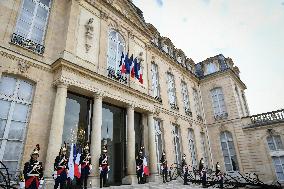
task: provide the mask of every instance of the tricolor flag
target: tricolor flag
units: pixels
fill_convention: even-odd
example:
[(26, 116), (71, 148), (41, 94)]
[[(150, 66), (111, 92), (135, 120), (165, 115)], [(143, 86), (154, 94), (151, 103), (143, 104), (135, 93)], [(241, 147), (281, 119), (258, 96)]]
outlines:
[(144, 175), (149, 176), (150, 174), (150, 173), (149, 169), (147, 165), (147, 161), (146, 157), (144, 157), (143, 162), (143, 171)]
[(68, 176), (72, 181), (74, 178), (74, 162), (73, 158), (74, 148), (73, 143), (71, 144), (71, 148), (68, 164), (69, 169)]
[(76, 156), (74, 167), (74, 176), (77, 176), (75, 177), (80, 178), (81, 174), (81, 167), (80, 162), (81, 154), (79, 151)]
[[(122, 53), (119, 67), (121, 67), (121, 74), (125, 74), (126, 72), (125, 62), (126, 58), (123, 52)], [(128, 55), (126, 55), (127, 57), (128, 59)]]

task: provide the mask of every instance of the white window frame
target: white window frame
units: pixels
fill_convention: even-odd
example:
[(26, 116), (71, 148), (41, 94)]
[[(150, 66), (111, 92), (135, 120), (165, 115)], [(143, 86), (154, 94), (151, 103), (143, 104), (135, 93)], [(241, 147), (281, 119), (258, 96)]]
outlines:
[[(107, 60), (107, 68), (111, 67), (109, 63), (110, 59), (109, 61), (110, 57), (109, 59), (110, 53), (110, 43), (111, 39), (116, 45), (116, 47), (115, 54), (116, 52), (115, 61), (115, 68), (111, 68), (114, 69), (115, 73), (116, 74), (118, 70), (120, 70), (119, 64), (120, 64), (121, 57), (121, 53), (120, 56), (118, 53), (120, 44), (122, 47), (123, 45), (123, 52), (125, 52), (125, 41), (123, 36), (117, 31), (113, 29), (110, 29), (108, 33), (108, 43)], [(115, 38), (116, 39), (112, 40), (110, 36), (111, 32), (115, 32)], [(119, 35), (123, 41), (119, 41), (119, 39), (118, 41)]]
[[(223, 131), (225, 132), (221, 132), (220, 135), (221, 148), (224, 160), (224, 164), (226, 165), (225, 158), (225, 155), (223, 151), (224, 151), (222, 144), (222, 142), (226, 144), (226, 149), (229, 157), (230, 163), (229, 161), (230, 168), (231, 169), (227, 170), (227, 167), (225, 166), (226, 171), (231, 171), (233, 171), (233, 167), (232, 158), (233, 157), (235, 156), (236, 158), (236, 163), (235, 161), (236, 169), (237, 170), (239, 170), (238, 162), (237, 157), (235, 146), (233, 139), (232, 133), (228, 131)], [(233, 143), (234, 151), (235, 155), (232, 154), (232, 151), (230, 150), (228, 142), (229, 142), (229, 141)], [(224, 133), (225, 138), (223, 140), (222, 138), (222, 134)]]
[[(211, 90), (210, 89), (212, 103), (212, 107), (214, 112), (214, 116), (221, 116), (227, 114), (226, 106), (225, 101), (225, 99), (222, 88), (220, 87), (216, 87), (218, 88), (215, 88)], [(214, 101), (215, 99), (217, 103), (217, 107), (214, 106)], [(221, 102), (223, 101), (224, 106), (222, 106)], [(222, 100), (220, 97), (221, 95), (223, 98)]]
[[(161, 167), (160, 162), (161, 157), (159, 153), (159, 151), (163, 152), (164, 148), (163, 140), (162, 123), (159, 119), (154, 119), (155, 133), (155, 141), (156, 149), (157, 165), (158, 165), (157, 167), (159, 174), (161, 170), (160, 167)], [(158, 138), (159, 134), (161, 137), (161, 142), (162, 142), (159, 146), (158, 142)]]
[(200, 116), (201, 118), (201, 109), (200, 104), (198, 91), (197, 90), (193, 88), (193, 94), (195, 106), (195, 108), (197, 116)]
[[(277, 151), (284, 150), (284, 148), (282, 140), (280, 135), (271, 135), (267, 137), (267, 144), (270, 151)], [(271, 149), (270, 147), (270, 143), (269, 138), (271, 138), (272, 144), (274, 148), (275, 149)], [(277, 137), (278, 137), (280, 141), (280, 145), (278, 145), (276, 138)]]
[[(19, 156), (18, 162), (16, 170), (16, 174), (13, 176), (17, 176), (19, 171), (19, 168), (22, 157), (21, 158), (24, 149), (23, 147), (25, 139), (26, 134), (26, 130), (29, 120), (30, 112), (33, 98), (35, 89), (35, 86), (31, 83), (25, 80), (15, 77), (7, 75), (2, 75), (1, 80), (0, 80), (1, 82), (3, 77), (7, 77), (12, 78), (16, 80), (16, 84), (14, 89), (13, 91), (13, 95), (8, 96), (0, 93), (0, 99), (4, 101), (8, 101), (11, 103), (9, 109), (6, 121), (5, 128), (5, 129), (0, 147), (0, 161), (3, 161), (4, 155), (6, 149), (7, 141), (16, 141), (21, 142), (21, 148), (20, 146), (21, 151)], [(14, 139), (9, 139), (8, 137), (11, 126), (13, 116), (16, 104), (22, 104), (28, 106), (27, 114), (25, 120), (26, 121), (16, 121), (19, 122), (24, 123), (23, 130), (23, 135), (22, 140)], [(33, 86), (30, 101), (28, 101), (21, 99), (17, 98), (17, 95), (19, 91), (20, 83), (21, 81), (25, 82)], [(11, 161), (15, 162), (15, 160), (4, 160), (7, 161)], [(4, 120), (6, 119), (2, 119), (0, 120)]]
[[(180, 128), (176, 125), (172, 125), (173, 129), (172, 127), (173, 131), (172, 130), (173, 135), (173, 139), (174, 149), (175, 159), (175, 163), (180, 164), (181, 164), (181, 153), (182, 155), (181, 143)], [(180, 153), (178, 153), (178, 152), (178, 147), (180, 151)], [(179, 140), (179, 142), (177, 142), (177, 137)]]
[(160, 97), (160, 91), (159, 78), (158, 65), (154, 63), (151, 63), (152, 79), (152, 85), (153, 97)]
[(192, 166), (193, 167), (197, 168), (197, 160), (196, 145), (194, 131), (193, 129), (189, 128), (188, 131), (188, 136), (189, 148), (189, 152), (191, 156)]
[[(284, 156), (273, 156), (272, 159), (275, 171), (276, 176), (279, 182), (280, 181), (284, 181)], [(276, 159), (278, 159), (280, 163), (281, 164), (276, 164), (275, 158)], [(280, 178), (279, 174), (280, 172), (283, 176), (283, 179)], [(276, 168), (279, 167), (281, 168), (281, 172), (278, 171), (280, 170)]]
[[(174, 76), (173, 74), (168, 72), (167, 74), (168, 88), (168, 92), (169, 104), (177, 105), (177, 99), (176, 94), (175, 81)], [(172, 87), (171, 85), (172, 82)]]
[(47, 25), (49, 18), (50, 11), (52, 0), (50, 0), (49, 5), (50, 6), (47, 6), (39, 1), (40, 0), (30, 0), (34, 2), (35, 4), (35, 8), (32, 14), (33, 14), (33, 16), (31, 20), (31, 22), (27, 36), (23, 36), (19, 31), (18, 28), (18, 24), (19, 20), (22, 20), (23, 22), (27, 22), (21, 18), (21, 15), (24, 8), (24, 1), (28, 1), (26, 0), (22, 0), (21, 5), (21, 11), (19, 13), (16, 26), (15, 29), (15, 33), (24, 37), (31, 40), (32, 31), (35, 24), (37, 10), (39, 6), (47, 10), (47, 13), (46, 20), (44, 24), (43, 32), (41, 42), (39, 44), (43, 45), (46, 33)]
[(189, 111), (189, 112), (191, 111), (190, 107), (190, 103), (189, 98), (188, 89), (186, 84), (183, 80), (181, 83), (181, 92), (183, 97), (184, 107), (184, 108), (186, 112)]
[(201, 138), (202, 152), (203, 157), (205, 165), (208, 166), (208, 161), (209, 163), (208, 159), (209, 160), (208, 156), (207, 145), (206, 140), (205, 133), (201, 132), (200, 134)]

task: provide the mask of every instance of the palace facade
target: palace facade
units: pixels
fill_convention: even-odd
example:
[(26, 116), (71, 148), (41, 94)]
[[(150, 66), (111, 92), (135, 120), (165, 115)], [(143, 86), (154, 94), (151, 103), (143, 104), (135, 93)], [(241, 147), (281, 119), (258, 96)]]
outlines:
[[(213, 169), (216, 162), (220, 162), (223, 171), (255, 172), (265, 181), (284, 181), (284, 152), (283, 144), (284, 114), (283, 110), (251, 116), (249, 110), (245, 95), (246, 86), (240, 78), (238, 68), (230, 58), (226, 58), (221, 54), (196, 63), (181, 50), (176, 48), (169, 38), (161, 36), (155, 27), (144, 20), (142, 11), (129, 0), (8, 0), (0, 2), (0, 115), (0, 159), (9, 169), (16, 180), (35, 145), (40, 144), (40, 159), (44, 164), (44, 175), (48, 187), (52, 187), (53, 162), (63, 143), (76, 143), (78, 147), (90, 142), (93, 167), (90, 180), (95, 187), (98, 183), (98, 162), (102, 145), (107, 145), (111, 169), (109, 179), (112, 184), (130, 184), (136, 182), (135, 158), (140, 146), (144, 146), (153, 180), (159, 179), (159, 160), (164, 149), (169, 165), (180, 163), (182, 155), (186, 155), (188, 163), (193, 167), (197, 167), (200, 159), (204, 158), (207, 167)], [(139, 80), (128, 75), (121, 74), (121, 52), (138, 58), (142, 76)]]

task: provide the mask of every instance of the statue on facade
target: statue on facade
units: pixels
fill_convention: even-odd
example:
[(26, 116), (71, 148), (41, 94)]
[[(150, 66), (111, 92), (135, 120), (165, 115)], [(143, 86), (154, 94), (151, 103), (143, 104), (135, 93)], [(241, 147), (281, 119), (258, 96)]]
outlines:
[(39, 144), (37, 144), (31, 155), (31, 160), (25, 163), (23, 172), (25, 181), (25, 188), (28, 189), (38, 189), (43, 180), (42, 181), (43, 175), (43, 169), (42, 162), (41, 162), (37, 160), (39, 156), (39, 151), (40, 149)]
[(65, 142), (64, 141), (64, 146), (62, 147), (61, 148), (58, 156), (56, 157), (54, 165), (54, 169), (55, 171), (54, 176), (55, 182), (54, 189), (57, 189), (60, 184), (60, 189), (64, 189), (67, 184), (67, 176), (69, 168), (68, 165), (69, 158), (67, 156), (67, 147)]
[(100, 179), (100, 188), (108, 186), (107, 185), (108, 172), (110, 171), (109, 162), (108, 164), (107, 148), (108, 147), (104, 146), (102, 152), (102, 153), (99, 159), (99, 163)]
[(93, 23), (94, 19), (92, 18), (91, 17), (85, 25), (86, 33), (85, 31), (85, 35), (86, 43), (85, 41), (86, 52), (88, 53), (93, 44), (94, 28)]
[(82, 188), (87, 189), (87, 180), (90, 173), (91, 167), (92, 169), (91, 164), (91, 156), (89, 150), (89, 146), (88, 144), (84, 147), (83, 152), (80, 158), (81, 171), (81, 175), (80, 180), (81, 180), (80, 185), (81, 183)]

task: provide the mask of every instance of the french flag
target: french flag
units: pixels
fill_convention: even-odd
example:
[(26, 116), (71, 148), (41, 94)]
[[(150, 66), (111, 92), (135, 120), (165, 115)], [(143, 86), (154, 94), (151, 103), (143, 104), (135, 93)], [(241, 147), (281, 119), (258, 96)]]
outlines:
[(73, 143), (71, 144), (71, 148), (68, 164), (69, 169), (68, 176), (72, 181), (74, 178), (74, 163), (73, 159), (74, 155), (73, 157), (74, 149)]
[(151, 175), (150, 174), (150, 173), (149, 169), (147, 165), (147, 161), (146, 157), (144, 157), (143, 162), (143, 173), (147, 176)]
[(81, 176), (81, 166), (80, 162), (81, 154), (79, 151), (76, 156), (75, 162), (74, 165), (74, 176), (78, 178), (82, 177)]

